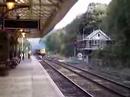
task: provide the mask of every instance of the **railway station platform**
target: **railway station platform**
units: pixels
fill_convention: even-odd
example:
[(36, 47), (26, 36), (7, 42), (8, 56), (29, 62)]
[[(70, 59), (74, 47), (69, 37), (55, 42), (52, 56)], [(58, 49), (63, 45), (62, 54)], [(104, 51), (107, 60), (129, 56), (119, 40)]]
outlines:
[(30, 60), (26, 59), (19, 64), (16, 68), (16, 69), (11, 70), (8, 76), (4, 77), (0, 77), (0, 97), (64, 97), (64, 96), (56, 85), (50, 77), (46, 71), (41, 65), (38, 61), (33, 55)]

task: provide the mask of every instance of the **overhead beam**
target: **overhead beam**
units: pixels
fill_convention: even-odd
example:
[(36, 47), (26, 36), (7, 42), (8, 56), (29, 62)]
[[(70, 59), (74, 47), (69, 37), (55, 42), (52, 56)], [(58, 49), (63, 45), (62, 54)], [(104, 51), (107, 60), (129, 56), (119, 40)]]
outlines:
[[(53, 2), (55, 1), (54, 0), (47, 0), (53, 4), (57, 4)], [(56, 0), (59, 2), (57, 3), (62, 3), (64, 1), (62, 0)]]
[(59, 8), (62, 3), (62, 0), (57, 0), (60, 2), (56, 3), (52, 0), (47, 0), (50, 2), (54, 5), (55, 5)]
[(55, 1), (49, 0), (48, 1), (52, 4), (58, 4), (54, 2)]
[(37, 3), (33, 3), (35, 4), (32, 4), (32, 6), (37, 6), (42, 5), (40, 6), (45, 6), (52, 7), (50, 6), (60, 7), (56, 4), (46, 4), (40, 3), (42, 4)]
[[(54, 17), (50, 17), (47, 22), (48, 22), (44, 27), (43, 25), (43, 29), (41, 29), (43, 33), (43, 37), (45, 35), (54, 28), (57, 23), (61, 20), (70, 9), (78, 0), (64, 0), (66, 1), (62, 2), (61, 7), (58, 11), (59, 12), (53, 12), (56, 14), (52, 16)], [(62, 0), (60, 0), (60, 1), (61, 1)], [(50, 19), (50, 18), (51, 18), (52, 19)], [(51, 23), (50, 21), (51, 20)]]

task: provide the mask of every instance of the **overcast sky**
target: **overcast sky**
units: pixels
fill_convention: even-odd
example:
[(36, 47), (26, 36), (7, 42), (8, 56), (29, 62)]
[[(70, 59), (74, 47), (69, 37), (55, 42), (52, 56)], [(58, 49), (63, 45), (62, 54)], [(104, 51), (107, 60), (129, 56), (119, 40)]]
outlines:
[(101, 3), (110, 4), (108, 3), (112, 0), (78, 0), (78, 1), (70, 10), (62, 20), (56, 25), (54, 29), (59, 29), (64, 27), (71, 22), (72, 22), (72, 20), (76, 18), (76, 16), (80, 15), (81, 14), (86, 12), (87, 8), (89, 3), (93, 2), (97, 3)]

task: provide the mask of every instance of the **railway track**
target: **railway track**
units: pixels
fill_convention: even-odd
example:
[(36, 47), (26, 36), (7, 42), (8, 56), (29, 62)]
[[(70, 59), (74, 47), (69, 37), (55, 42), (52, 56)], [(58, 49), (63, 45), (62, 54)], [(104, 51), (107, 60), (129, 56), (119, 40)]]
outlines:
[(81, 64), (72, 64), (68, 62), (61, 62), (61, 63), (72, 66), (76, 68), (82, 69), (83, 70), (93, 75), (106, 80), (113, 83), (126, 88), (129, 89), (130, 89), (130, 86), (128, 78), (127, 80), (126, 80), (122, 78), (120, 78), (119, 74), (118, 76), (114, 75), (112, 75), (112, 74), (107, 72), (107, 70), (105, 73), (105, 71), (94, 69), (97, 67), (93, 68), (91, 67), (84, 64), (85, 65)]
[[(92, 83), (92, 82), (97, 85), (100, 86), (100, 88), (103, 88), (99, 90), (102, 90), (102, 92), (101, 91), (98, 91), (99, 93), (98, 94), (101, 94), (103, 91), (105, 91), (104, 93), (107, 94), (107, 95), (102, 96), (100, 95), (99, 97), (108, 97), (108, 95), (113, 94), (113, 95), (111, 95), (111, 97), (130, 97), (130, 94), (129, 92), (130, 90), (129, 87), (126, 87), (127, 86), (121, 85), (121, 84), (112, 81), (104, 78), (96, 74), (91, 73), (80, 68), (78, 68), (73, 66), (70, 66), (70, 65), (66, 65), (60, 62), (54, 60), (48, 60), (49, 62), (52, 61), (54, 63), (55, 63), (54, 66), (56, 66), (58, 70), (58, 68), (60, 69), (62, 67), (62, 69), (65, 68), (71, 71), (70, 73), (64, 70), (64, 71), (62, 71), (63, 73), (68, 73), (72, 75), (75, 75), (73, 73), (75, 73), (78, 74), (80, 76), (88, 80)], [(80, 83), (78, 83), (81, 87), (84, 87), (86, 84), (84, 86), (80, 85)], [(67, 75), (74, 79), (73, 76)], [(60, 68), (58, 67), (58, 64), (61, 64), (59, 66), (61, 66)], [(91, 94), (95, 94), (92, 91), (90, 91), (91, 92)], [(98, 97), (97, 93), (95, 97)], [(86, 88), (83, 88), (86, 89), (88, 92), (89, 90), (86, 89)], [(105, 91), (106, 89), (108, 92)], [(82, 81), (81, 81), (82, 84)], [(73, 72), (73, 73), (72, 72)], [(72, 73), (72, 74), (71, 74)], [(91, 90), (91, 89), (90, 89)], [(106, 92), (106, 93), (105, 93)], [(109, 92), (109, 93), (108, 93)]]
[(46, 62), (42, 61), (39, 63), (41, 63), (44, 68), (45, 68), (52, 78), (57, 85), (65, 96), (66, 97), (94, 97), (92, 95), (87, 92), (82, 88), (78, 85), (76, 84), (62, 73), (54, 67)]
[(72, 65), (61, 62), (61, 64), (65, 64), (71, 67), (78, 69), (87, 73), (91, 75), (95, 76), (104, 80), (112, 83), (124, 88), (130, 91), (130, 87), (123, 84), (119, 82), (117, 82), (111, 79), (109, 79), (105, 77), (104, 77), (101, 75), (91, 72), (83, 68)]
[[(79, 65), (71, 64), (71, 63), (69, 63), (68, 62), (66, 63), (66, 62), (61, 62), (57, 60), (54, 60), (55, 64), (57, 62), (61, 64), (65, 64), (65, 65), (70, 66), (76, 68), (76, 69), (80, 69), (80, 70), (84, 71), (92, 75), (96, 76), (102, 79), (103, 79), (110, 82), (118, 85), (117, 85), (125, 88), (130, 90), (130, 88), (129, 85), (125, 84), (123, 82), (119, 81), (120, 79), (117, 80), (116, 78), (112, 78), (112, 77), (110, 77), (110, 75), (103, 74), (103, 73), (101, 74), (101, 73), (94, 72), (96, 71), (91, 69), (91, 70), (88, 70), (89, 67), (86, 68), (86, 67), (83, 67), (81, 66), (81, 67)], [(50, 60), (50, 59), (47, 59), (47, 60)], [(51, 61), (54, 59), (51, 59)], [(103, 75), (102, 75), (103, 74)], [(115, 79), (115, 80), (114, 80)]]

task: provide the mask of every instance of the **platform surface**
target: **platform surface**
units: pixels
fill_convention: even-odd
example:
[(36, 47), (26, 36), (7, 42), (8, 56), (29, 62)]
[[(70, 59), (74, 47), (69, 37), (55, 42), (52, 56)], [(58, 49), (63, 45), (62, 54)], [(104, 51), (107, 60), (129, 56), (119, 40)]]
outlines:
[(33, 55), (31, 58), (31, 60), (27, 60), (23, 61), (14, 69), (10, 71), (9, 70), (9, 75), (5, 77), (0, 77), (0, 97), (64, 97), (60, 90), (59, 89), (50, 77), (46, 71), (41, 65), (38, 61)]

